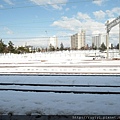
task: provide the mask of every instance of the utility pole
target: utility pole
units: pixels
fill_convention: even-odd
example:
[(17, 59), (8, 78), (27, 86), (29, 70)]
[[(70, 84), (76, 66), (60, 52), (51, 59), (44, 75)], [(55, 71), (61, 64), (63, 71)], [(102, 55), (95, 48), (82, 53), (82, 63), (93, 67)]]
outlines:
[[(109, 59), (109, 31), (107, 27), (107, 34), (106, 39), (107, 51), (107, 59)], [(109, 24), (109, 21), (107, 21), (107, 24)]]
[(120, 22), (119, 24), (119, 56), (120, 54)]
[(107, 59), (109, 59), (109, 32), (107, 32)]

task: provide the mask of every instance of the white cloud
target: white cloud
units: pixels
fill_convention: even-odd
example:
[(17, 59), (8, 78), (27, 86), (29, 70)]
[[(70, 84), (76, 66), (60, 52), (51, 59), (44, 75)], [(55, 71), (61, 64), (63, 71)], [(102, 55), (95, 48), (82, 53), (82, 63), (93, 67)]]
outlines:
[(9, 4), (12, 5), (15, 4), (10, 0), (5, 0), (3, 1)]
[(112, 11), (108, 10), (106, 10), (106, 15), (110, 18), (114, 17), (114, 15)]
[(13, 33), (13, 31), (6, 27), (4, 27), (4, 30), (7, 34), (12, 35)]
[(98, 19), (104, 19), (106, 15), (106, 13), (101, 10), (99, 11), (93, 12), (94, 16)]
[(115, 17), (115, 15), (119, 16), (120, 14), (120, 7), (116, 7), (111, 10), (106, 10), (106, 14), (108, 15), (108, 17), (112, 18), (110, 17)]
[(93, 14), (96, 18), (101, 20), (105, 18), (107, 19), (114, 18), (116, 17), (114, 16), (119, 16), (120, 11), (120, 7), (116, 7), (110, 10), (103, 11), (101, 10), (93, 12)]
[(116, 7), (112, 9), (112, 13), (114, 13), (118, 15), (120, 15), (120, 7)]
[(66, 7), (65, 11), (69, 11), (71, 9), (67, 8)]
[(78, 28), (78, 26), (81, 26), (81, 22), (78, 20), (74, 18), (62, 17), (61, 19), (63, 20), (55, 21), (52, 25), (52, 26), (56, 26), (61, 28), (73, 31), (76, 31)]
[[(77, 12), (77, 15), (71, 18), (65, 17), (65, 16), (60, 19), (62, 20), (54, 21), (52, 25), (52, 26), (56, 26), (64, 29), (71, 30), (75, 32), (79, 32), (81, 29), (85, 29), (86, 30), (91, 31), (92, 34), (92, 31), (100, 30), (101, 29), (99, 28), (104, 28), (105, 25), (104, 24), (93, 20), (90, 16), (86, 14), (82, 14), (80, 11), (78, 14)], [(102, 33), (103, 29), (101, 31)]]
[(103, 2), (103, 0), (93, 0), (93, 3), (100, 6)]
[(84, 21), (88, 21), (91, 20), (90, 16), (88, 14), (84, 14), (80, 12), (78, 12), (77, 15), (77, 19)]
[(76, 6), (72, 6), (73, 9), (76, 9), (78, 7)]
[(32, 2), (38, 5), (47, 5), (45, 6), (49, 5), (53, 7), (54, 9), (58, 9), (61, 10), (63, 5), (65, 5), (66, 4), (68, 0), (56, 0), (58, 1), (54, 0), (29, 0)]
[(3, 5), (0, 5), (0, 8), (3, 8)]

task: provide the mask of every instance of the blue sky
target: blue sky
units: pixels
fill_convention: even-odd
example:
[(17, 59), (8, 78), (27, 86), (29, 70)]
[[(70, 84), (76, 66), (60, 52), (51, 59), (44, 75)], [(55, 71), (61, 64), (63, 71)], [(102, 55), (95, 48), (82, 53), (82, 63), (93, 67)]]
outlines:
[[(112, 20), (119, 16), (120, 16), (120, 0), (0, 0), (0, 39), (4, 39), (2, 40), (7, 44), (10, 40), (16, 45), (32, 45), (40, 47), (41, 46), (47, 46), (49, 38), (50, 37), (56, 36), (58, 37), (59, 45), (62, 41), (65, 47), (66, 46), (70, 46), (70, 36), (76, 33), (81, 31), (82, 29), (86, 31), (86, 44), (92, 45), (92, 35), (98, 34), (99, 33), (104, 34), (106, 33), (105, 26), (105, 22), (108, 20)], [(118, 43), (118, 25), (111, 30), (110, 41), (111, 43), (116, 44)]]

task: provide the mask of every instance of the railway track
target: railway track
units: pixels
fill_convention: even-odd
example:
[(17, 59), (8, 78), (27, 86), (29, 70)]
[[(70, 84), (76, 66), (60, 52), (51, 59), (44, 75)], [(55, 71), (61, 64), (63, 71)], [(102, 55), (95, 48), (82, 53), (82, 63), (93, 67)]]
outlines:
[(99, 71), (101, 72), (95, 72), (92, 71), (88, 72), (0, 72), (0, 76), (6, 76), (4, 75), (9, 76), (19, 76), (17, 75), (24, 76), (87, 76), (85, 75), (90, 76), (109, 76), (107, 75), (112, 76), (120, 76), (120, 72), (108, 72), (110, 71), (106, 72), (107, 71), (103, 72)]
[(111, 87), (115, 88), (120, 87), (120, 86), (116, 85), (79, 85), (73, 84), (75, 85), (63, 84), (30, 84), (16, 83), (0, 83), (0, 85), (10, 85), (23, 86), (44, 86), (57, 87)]
[(68, 93), (81, 94), (120, 94), (120, 92), (105, 92), (95, 91), (97, 92), (91, 91), (71, 91), (57, 90), (38, 90), (24, 89), (1, 89), (0, 87), (0, 91), (16, 91), (29, 92), (47, 92), (60, 93)]
[(89, 65), (85, 64), (87, 65), (51, 65), (53, 66), (49, 65), (34, 65), (30, 66), (32, 65), (27, 66), (26, 64), (24, 65), (25, 64), (18, 65), (20, 64), (12, 65), (7, 64), (9, 65), (4, 64), (6, 65), (3, 64), (1, 66), (0, 64), (0, 68), (17, 68), (21, 67), (26, 68), (26, 67), (31, 68), (31, 67), (42, 68), (49, 68), (47, 67), (54, 68), (59, 68), (57, 67), (61, 68), (65, 67), (63, 68), (74, 68), (72, 67), (77, 68), (92, 68), (90, 67), (95, 68), (102, 67), (100, 68), (105, 67), (111, 67), (109, 68), (114, 67), (118, 67), (119, 69), (120, 65), (92, 65), (94, 64)]
[[(98, 90), (94, 91), (90, 90), (72, 90), (72, 88), (82, 88), (82, 87), (91, 88), (101, 88), (99, 89), (106, 88), (120, 88), (120, 86), (118, 85), (77, 85), (61, 84), (31, 84), (15, 83), (0, 83), (0, 91), (13, 91), (28, 92), (41, 92), (52, 93), (50, 92), (55, 93), (66, 93), (81, 94), (120, 94), (120, 90), (118, 91), (111, 91), (113, 90), (108, 91), (104, 90), (100, 91)], [(20, 88), (17, 86), (27, 86), (31, 87), (32, 86), (47, 87), (51, 87), (53, 89), (44, 89), (36, 88), (38, 89), (31, 88), (27, 89), (29, 88)], [(3, 88), (6, 87), (9, 86), (13, 88)], [(59, 91), (58, 89), (55, 89), (55, 87), (59, 87)], [(65, 87), (66, 87), (66, 88), (65, 90), (61, 88)], [(71, 88), (69, 91), (67, 88)], [(14, 87), (18, 87), (19, 88), (14, 88)]]

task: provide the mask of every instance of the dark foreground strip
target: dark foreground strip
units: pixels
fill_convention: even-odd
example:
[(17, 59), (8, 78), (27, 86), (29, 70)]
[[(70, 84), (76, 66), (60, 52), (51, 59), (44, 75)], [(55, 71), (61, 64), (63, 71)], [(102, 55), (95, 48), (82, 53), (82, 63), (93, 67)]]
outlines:
[(120, 115), (0, 115), (0, 120), (120, 120)]
[(95, 91), (71, 91), (57, 90), (37, 90), (23, 89), (0, 89), (0, 91), (16, 91), (29, 92), (47, 92), (60, 93), (68, 93), (81, 94), (120, 94), (120, 92), (103, 92), (97, 91), (99, 92)]
[(0, 120), (120, 120), (120, 115), (0, 115)]
[(14, 83), (0, 83), (0, 85), (12, 85), (25, 86), (44, 86), (57, 87), (120, 87), (120, 86), (116, 85), (76, 85), (62, 84), (28, 84)]

